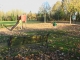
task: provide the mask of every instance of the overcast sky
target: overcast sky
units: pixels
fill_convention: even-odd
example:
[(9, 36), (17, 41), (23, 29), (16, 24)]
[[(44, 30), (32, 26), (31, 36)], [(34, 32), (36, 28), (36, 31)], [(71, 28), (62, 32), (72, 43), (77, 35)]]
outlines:
[(0, 10), (2, 10), (6, 12), (11, 10), (14, 9), (19, 9), (23, 11), (28, 12), (30, 11), (35, 13), (38, 12), (40, 6), (46, 1), (48, 2), (51, 7), (58, 1), (62, 1), (60, 0), (0, 0)]

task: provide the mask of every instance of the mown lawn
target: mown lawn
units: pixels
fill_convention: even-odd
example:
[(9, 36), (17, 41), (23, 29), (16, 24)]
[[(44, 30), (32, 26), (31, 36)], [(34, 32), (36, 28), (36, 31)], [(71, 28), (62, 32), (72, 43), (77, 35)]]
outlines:
[[(11, 26), (15, 25), (16, 21), (0, 21), (0, 28), (4, 27), (4, 25), (7, 26)], [(27, 22), (25, 23), (30, 24), (39, 23), (43, 23), (42, 22), (34, 20), (27, 20)]]
[[(0, 21), (0, 24), (11, 25), (15, 24), (17, 22), (15, 21)], [(35, 20), (27, 20), (26, 24), (27, 23), (42, 23), (42, 22)]]

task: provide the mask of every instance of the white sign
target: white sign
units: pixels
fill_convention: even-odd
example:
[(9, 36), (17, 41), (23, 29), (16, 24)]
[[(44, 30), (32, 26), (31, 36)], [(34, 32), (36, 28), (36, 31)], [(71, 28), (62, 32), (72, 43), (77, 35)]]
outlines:
[(73, 15), (72, 18), (72, 20), (76, 20), (76, 15)]

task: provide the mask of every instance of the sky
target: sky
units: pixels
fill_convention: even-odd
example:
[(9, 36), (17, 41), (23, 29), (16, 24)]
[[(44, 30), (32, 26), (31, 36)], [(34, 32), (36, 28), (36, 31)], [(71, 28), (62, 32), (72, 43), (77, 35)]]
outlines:
[(43, 3), (47, 1), (49, 4), (51, 8), (57, 1), (62, 1), (60, 0), (0, 0), (0, 10), (4, 11), (5, 12), (9, 11), (14, 9), (14, 10), (18, 9), (26, 12), (30, 12), (30, 11), (34, 13), (37, 13), (39, 10), (39, 8)]

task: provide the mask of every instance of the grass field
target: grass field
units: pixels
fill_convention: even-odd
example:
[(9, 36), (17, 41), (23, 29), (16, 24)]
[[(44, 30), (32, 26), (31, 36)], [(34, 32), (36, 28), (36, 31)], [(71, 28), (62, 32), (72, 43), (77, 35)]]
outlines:
[[(35, 31), (27, 32), (25, 33), (29, 35), (29, 37), (26, 36), (25, 38), (26, 40), (23, 45), (22, 42), (24, 39), (23, 37), (25, 36), (18, 37), (20, 36), (14, 36), (16, 35), (13, 36), (11, 49), (17, 50), (15, 49), (19, 48), (20, 50), (16, 51), (13, 51), (15, 52), (10, 54), (13, 56), (14, 56), (18, 54), (21, 50), (21, 49), (23, 49), (24, 47), (24, 50), (26, 50), (28, 46), (34, 47), (34, 45), (36, 50), (34, 51), (28, 51), (29, 52), (25, 51), (27, 53), (24, 54), (30, 54), (32, 52), (32, 53), (36, 53), (37, 50), (37, 54), (38, 52), (39, 54), (40, 50), (43, 51), (44, 51), (46, 47), (46, 46), (47, 45), (42, 45), (45, 46), (45, 48), (39, 48), (39, 46), (38, 47), (39, 43), (37, 45), (36, 43), (38, 42), (34, 42), (39, 40), (37, 39), (36, 41), (36, 34), (38, 38), (41, 36), (43, 37), (44, 34), (49, 33), (48, 40), (48, 45), (47, 43), (48, 47), (48, 50), (49, 48), (50, 52), (54, 52), (58, 50), (59, 50), (63, 53), (64, 53), (66, 57), (69, 52), (70, 54), (69, 55), (70, 59), (77, 59), (75, 57), (79, 57), (80, 53), (78, 50), (79, 50), (79, 47), (78, 47), (80, 44), (80, 37), (72, 35), (71, 33), (67, 31), (62, 31), (58, 30), (54, 31), (56, 30), (52, 31), (54, 30), (50, 30), (46, 31)], [(3, 56), (7, 54), (6, 53), (8, 54), (8, 52), (5, 52), (8, 50), (8, 46), (6, 46), (7, 40), (5, 40), (9, 38), (9, 36), (0, 36), (0, 40), (1, 38), (0, 43), (1, 43), (0, 46), (2, 45), (2, 47), (0, 47), (2, 50), (0, 50), (0, 52)], [(45, 40), (47, 38), (44, 38), (41, 40)], [(20, 54), (23, 55), (22, 51)], [(42, 42), (41, 45), (43, 43), (44, 44), (46, 43)], [(37, 33), (39, 34), (41, 35), (37, 35)], [(34, 50), (32, 48), (29, 49)], [(40, 49), (38, 50), (36, 49), (38, 48)], [(35, 43), (30, 43), (33, 42)], [(72, 55), (73, 57), (71, 57)]]
[[(0, 24), (15, 24), (17, 22), (15, 21), (0, 21)], [(32, 20), (28, 20), (27, 23), (42, 23), (40, 21)]]
[[(26, 37), (28, 36), (25, 36), (25, 39), (24, 36), (19, 37), (21, 36), (17, 36), (14, 34), (13, 36), (11, 48), (13, 49), (15, 49), (10, 52), (14, 52), (13, 51), (15, 52), (10, 54), (13, 56), (14, 54), (14, 56), (18, 54), (20, 51), (21, 51), (21, 55), (23, 55), (23, 54), (21, 50), (23, 47), (24, 49), (23, 50), (26, 52), (25, 54), (29, 54), (27, 53), (29, 52), (31, 53), (32, 51), (25, 51), (27, 49), (26, 45), (27, 47), (27, 41), (29, 45), (29, 42), (31, 47), (32, 47), (36, 46), (34, 47), (37, 47), (35, 48), (36, 50), (35, 51), (33, 51), (33, 53), (36, 53), (34, 52), (37, 50), (37, 51), (39, 54), (40, 50), (38, 51), (37, 49), (38, 48), (42, 50), (41, 51), (43, 50), (48, 51), (44, 49), (46, 49), (46, 45), (43, 41), (44, 45), (43, 43), (44, 48), (40, 48), (40, 44), (39, 47), (37, 43), (36, 45), (37, 42), (34, 42), (38, 40), (37, 38), (36, 40), (36, 35), (38, 39), (41, 35), (43, 39), (40, 40), (43, 40), (47, 38), (43, 38), (43, 34), (49, 33), (48, 40), (48, 45), (47, 43), (49, 51), (52, 52), (56, 52), (57, 50), (60, 51), (65, 54), (66, 57), (68, 55), (70, 59), (67, 60), (74, 60), (78, 59), (79, 60), (78, 58), (80, 57), (80, 33), (79, 35), (80, 27), (79, 29), (80, 25), (73, 25), (69, 27), (64, 30), (65, 29), (59, 30), (60, 29), (56, 30), (58, 29), (50, 30), (51, 29), (47, 30), (34, 30), (25, 32), (26, 35), (28, 34), (30, 36)], [(8, 46), (6, 45), (7, 43), (8, 38), (9, 40), (9, 36), (1, 35), (0, 36), (0, 50), (1, 48), (0, 52), (2, 55), (3, 56), (9, 53), (8, 50)], [(33, 21), (29, 21), (26, 23), (34, 25), (31, 23), (40, 23), (42, 22)], [(15, 20), (14, 22), (9, 22), (11, 21), (7, 22), (0, 22), (2, 25), (2, 23), (5, 24), (10, 24), (8, 23), (12, 24), (11, 23), (15, 24)], [(25, 44), (22, 44), (23, 39), (24, 40), (27, 40), (23, 43)], [(18, 49), (16, 48), (21, 48), (17, 51), (14, 51), (15, 50)], [(62, 24), (60, 27), (61, 29)], [(30, 48), (31, 50), (33, 49), (31, 48)], [(70, 30), (65, 30), (68, 29)], [(34, 43), (34, 46), (33, 45)]]
[[(16, 21), (0, 21), (0, 27), (3, 27), (3, 25), (10, 26), (11, 26), (15, 25)], [(29, 20), (25, 23), (30, 24), (39, 23), (43, 23), (42, 22), (34, 20)]]

